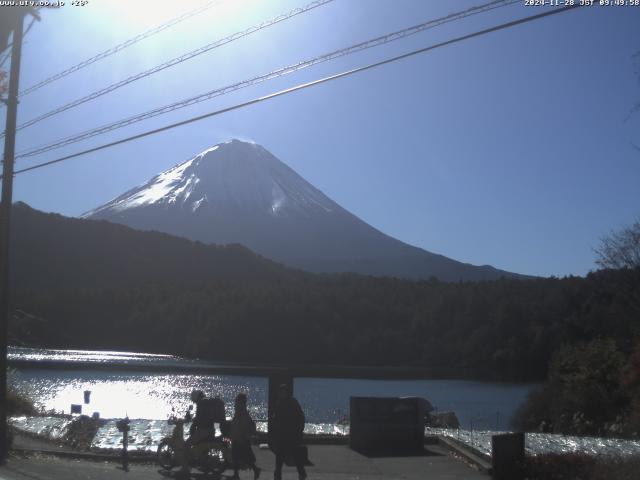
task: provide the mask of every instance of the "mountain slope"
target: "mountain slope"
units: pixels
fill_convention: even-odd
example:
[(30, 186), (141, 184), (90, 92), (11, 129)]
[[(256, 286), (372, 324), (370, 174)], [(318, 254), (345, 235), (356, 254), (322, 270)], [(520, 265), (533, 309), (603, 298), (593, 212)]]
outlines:
[(258, 256), (241, 245), (217, 246), (207, 245), (157, 232), (143, 232), (107, 222), (76, 219), (37, 211), (22, 203), (17, 203), (12, 210), (11, 266), (12, 289), (107, 288), (136, 286), (148, 283), (170, 283), (191, 285), (212, 280), (239, 281), (265, 280), (272, 281), (294, 277), (300, 274)]
[(264, 256), (292, 266), (315, 272), (351, 272), (412, 278), (427, 278), (434, 276), (444, 280), (480, 280), (517, 276), (488, 266), (473, 266), (408, 245), (375, 229), (337, 204), (262, 147), (255, 144), (233, 140), (215, 146), (153, 178), (148, 182), (125, 193), (105, 205), (84, 214), (85, 218), (102, 219), (143, 230), (156, 230), (208, 243), (222, 244), (239, 243)]

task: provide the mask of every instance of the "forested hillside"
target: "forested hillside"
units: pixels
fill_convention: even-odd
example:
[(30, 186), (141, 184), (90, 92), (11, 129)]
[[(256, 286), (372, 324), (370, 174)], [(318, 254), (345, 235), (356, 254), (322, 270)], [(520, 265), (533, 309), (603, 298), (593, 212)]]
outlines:
[(11, 283), (13, 291), (70, 288), (86, 289), (137, 286), (153, 283), (172, 282), (189, 285), (217, 279), (251, 281), (293, 277), (299, 273), (261, 257), (240, 245), (218, 246), (199, 243), (157, 232), (142, 232), (104, 221), (89, 221), (40, 212), (21, 202), (13, 207), (11, 250)]
[(563, 345), (610, 337), (621, 351), (630, 352), (639, 327), (640, 270), (599, 271), (584, 278), (544, 279), (523, 281), (512, 280), (472, 283), (417, 282), (350, 275), (328, 276), (307, 276), (250, 282), (216, 281), (195, 285), (169, 283), (130, 288), (44, 290), (15, 294), (12, 305), (46, 320), (38, 329), (39, 343), (54, 347), (97, 348), (155, 351), (220, 360), (261, 362), (334, 363), (444, 366), (464, 374), (494, 378), (528, 380), (545, 378), (550, 357)]

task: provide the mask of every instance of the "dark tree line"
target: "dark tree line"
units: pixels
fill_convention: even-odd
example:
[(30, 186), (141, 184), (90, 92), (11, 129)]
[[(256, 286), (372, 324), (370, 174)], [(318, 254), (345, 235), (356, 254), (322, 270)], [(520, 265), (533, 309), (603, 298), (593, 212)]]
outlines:
[(14, 307), (39, 317), (36, 330), (28, 330), (29, 319), (19, 323), (23, 336), (31, 342), (50, 347), (141, 350), (225, 361), (400, 365), (441, 367), (461, 375), (502, 379), (537, 380), (546, 378), (550, 358), (563, 346), (610, 338), (621, 352), (632, 352), (635, 338), (640, 337), (640, 269), (612, 271), (602, 270), (581, 278), (494, 281), (471, 283), (416, 282), (351, 275), (303, 276), (298, 278), (248, 282), (212, 282), (198, 285), (152, 284), (138, 288), (89, 290), (69, 289), (18, 293), (14, 297)]

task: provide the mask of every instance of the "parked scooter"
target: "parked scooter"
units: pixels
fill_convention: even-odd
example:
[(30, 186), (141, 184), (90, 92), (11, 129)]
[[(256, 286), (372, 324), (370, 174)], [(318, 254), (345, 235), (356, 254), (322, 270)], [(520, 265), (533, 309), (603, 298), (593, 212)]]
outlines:
[(191, 421), (191, 411), (194, 405), (190, 406), (184, 418), (178, 417), (173, 409), (168, 421), (168, 425), (175, 425), (172, 434), (162, 439), (157, 449), (157, 462), (166, 471), (182, 465), (181, 456), (186, 455), (190, 467), (197, 468), (206, 474), (216, 472), (221, 473), (230, 466), (230, 447), (228, 441), (219, 436), (187, 447), (184, 437), (184, 424)]

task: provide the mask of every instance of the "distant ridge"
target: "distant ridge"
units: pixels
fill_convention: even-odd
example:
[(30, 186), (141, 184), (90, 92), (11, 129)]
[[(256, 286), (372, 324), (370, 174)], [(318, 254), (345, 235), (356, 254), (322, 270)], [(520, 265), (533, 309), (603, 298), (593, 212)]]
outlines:
[(11, 267), (12, 286), (14, 290), (124, 288), (154, 283), (190, 285), (219, 280), (247, 283), (251, 281), (289, 279), (301, 274), (263, 258), (240, 245), (212, 246), (156, 232), (140, 232), (128, 227), (107, 222), (78, 219), (40, 212), (23, 203), (15, 203), (12, 216)]
[(128, 191), (106, 204), (84, 214), (83, 218), (108, 220), (142, 230), (155, 230), (211, 244), (239, 243), (268, 258), (313, 272), (348, 272), (415, 279), (436, 278), (447, 281), (470, 280), (491, 280), (503, 277), (515, 278), (521, 276), (486, 265), (476, 266), (461, 262), (409, 245), (380, 232), (340, 206), (261, 146), (235, 139), (214, 146), (154, 177), (146, 183)]

